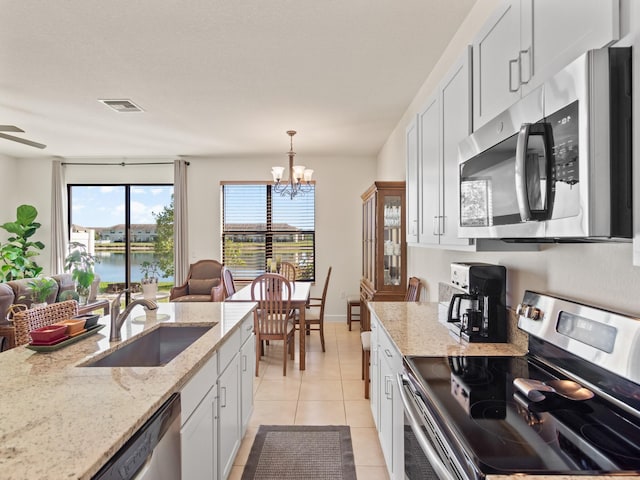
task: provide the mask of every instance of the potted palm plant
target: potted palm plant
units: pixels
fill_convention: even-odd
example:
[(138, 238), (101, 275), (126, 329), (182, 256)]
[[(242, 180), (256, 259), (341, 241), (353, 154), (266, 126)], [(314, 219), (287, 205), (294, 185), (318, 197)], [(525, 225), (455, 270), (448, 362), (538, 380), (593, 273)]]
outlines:
[(76, 283), (76, 290), (79, 296), (79, 303), (82, 305), (86, 304), (89, 296), (91, 285), (95, 278), (94, 266), (96, 261), (95, 257), (87, 251), (86, 245), (78, 242), (71, 242), (69, 246), (70, 252), (65, 259), (65, 270), (71, 274)]
[(54, 291), (57, 285), (55, 279), (43, 277), (38, 277), (27, 282), (32, 303), (31, 307), (34, 308), (48, 305), (47, 304), (47, 299)]

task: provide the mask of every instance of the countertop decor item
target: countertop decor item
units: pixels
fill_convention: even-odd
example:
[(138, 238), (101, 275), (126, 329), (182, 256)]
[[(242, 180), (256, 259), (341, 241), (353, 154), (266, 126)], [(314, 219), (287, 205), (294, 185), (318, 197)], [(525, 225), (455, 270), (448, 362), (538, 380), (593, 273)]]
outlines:
[(25, 348), (39, 352), (52, 352), (68, 346), (98, 332), (105, 327), (105, 325), (99, 324), (81, 333), (71, 337), (70, 336), (62, 337), (66, 339), (48, 344), (34, 344), (33, 342), (26, 345)]

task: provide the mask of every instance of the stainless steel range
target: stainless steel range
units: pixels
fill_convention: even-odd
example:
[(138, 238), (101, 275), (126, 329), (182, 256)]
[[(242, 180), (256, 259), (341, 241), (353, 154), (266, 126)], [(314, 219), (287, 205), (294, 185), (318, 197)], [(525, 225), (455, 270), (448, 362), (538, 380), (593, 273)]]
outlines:
[(529, 333), (529, 351), (525, 357), (409, 357), (405, 359), (405, 371), (398, 379), (405, 409), (405, 474), (408, 479), (423, 478), (430, 465), (438, 477), (449, 479), (480, 479), (490, 474), (640, 474), (640, 319), (607, 311), (548, 295), (527, 291), (517, 310), (520, 328)]

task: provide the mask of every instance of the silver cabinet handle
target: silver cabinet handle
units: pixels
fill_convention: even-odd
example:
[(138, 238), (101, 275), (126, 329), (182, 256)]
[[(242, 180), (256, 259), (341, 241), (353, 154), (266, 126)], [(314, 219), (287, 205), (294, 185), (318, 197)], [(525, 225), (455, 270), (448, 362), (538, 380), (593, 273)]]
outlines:
[[(533, 75), (533, 66), (532, 64), (533, 58), (531, 54), (531, 46), (525, 50), (520, 50), (518, 56), (518, 61), (519, 81), (520, 85), (524, 85), (528, 84), (531, 79)], [(528, 77), (526, 81), (523, 80), (522, 69), (523, 62), (522, 61), (522, 57), (524, 54), (528, 55), (529, 62), (528, 63), (529, 69), (529, 73)]]
[(221, 400), (221, 404), (220, 406), (221, 408), (225, 408), (226, 406), (226, 387), (221, 387), (221, 393), (223, 396), (224, 400)]
[(433, 234), (434, 236), (438, 236), (439, 234), (439, 218), (438, 216), (434, 216), (433, 219)]
[(242, 371), (245, 372), (247, 371), (248, 362), (247, 359), (247, 355), (243, 355), (242, 357), (243, 363)]
[(444, 480), (457, 480), (457, 478), (447, 469), (432, 445), (427, 438), (422, 428), (418, 419), (418, 415), (410, 401), (405, 390), (404, 385), (403, 374), (399, 372), (397, 379), (400, 395), (404, 408), (405, 416), (408, 420), (411, 428), (420, 446), (439, 479)]
[[(508, 65), (509, 63), (509, 92), (510, 92), (514, 93), (519, 91), (519, 89), (521, 82), (520, 74), (519, 57), (518, 58), (510, 60), (509, 59)], [(517, 85), (516, 89), (512, 88), (513, 83), (512, 78), (513, 64), (515, 64), (518, 63), (518, 78)]]
[(387, 357), (392, 358), (393, 356), (393, 355), (389, 349), (385, 349), (384, 351), (387, 356)]

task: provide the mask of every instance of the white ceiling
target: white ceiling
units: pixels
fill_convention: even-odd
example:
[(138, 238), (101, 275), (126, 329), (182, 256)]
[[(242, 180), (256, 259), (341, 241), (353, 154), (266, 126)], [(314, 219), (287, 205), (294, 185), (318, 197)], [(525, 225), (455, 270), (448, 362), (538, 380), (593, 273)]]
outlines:
[[(71, 157), (163, 157), (179, 155), (222, 157), (286, 152), (290, 146), (286, 130), (298, 130), (293, 147), (302, 155), (376, 155), (476, 0), (19, 0), (0, 0), (0, 125), (16, 125), (26, 131), (16, 135), (48, 145), (43, 151), (0, 138), (0, 154), (16, 157), (56, 156)], [(115, 113), (97, 99), (130, 99), (144, 109), (145, 113)]]

